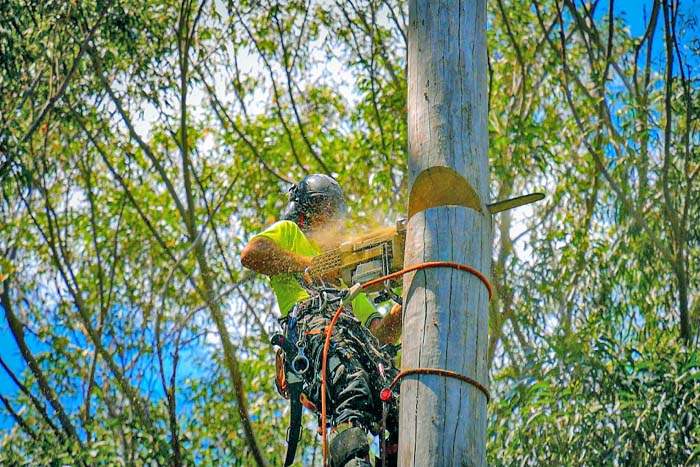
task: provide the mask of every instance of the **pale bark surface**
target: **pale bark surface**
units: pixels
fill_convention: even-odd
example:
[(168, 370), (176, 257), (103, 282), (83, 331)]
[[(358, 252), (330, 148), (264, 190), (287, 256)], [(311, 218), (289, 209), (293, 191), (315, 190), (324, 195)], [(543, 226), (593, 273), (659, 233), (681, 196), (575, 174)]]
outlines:
[[(483, 207), (488, 200), (488, 185), (485, 16), (485, 0), (435, 2), (416, 0), (409, 4), (408, 100), (409, 150), (409, 192), (418, 175), (424, 170), (437, 166), (449, 167), (463, 177), (481, 199), (481, 211), (461, 206), (434, 207), (417, 213), (408, 221), (405, 266), (428, 261), (447, 260), (472, 266), (488, 277), (490, 273), (492, 234), (491, 217)], [(404, 283), (405, 303), (402, 368), (437, 368), (451, 370), (488, 385), (487, 356), (488, 291), (480, 280), (469, 273), (452, 269), (430, 269), (406, 276)], [(486, 416), (486, 397), (479, 389), (459, 380), (433, 375), (407, 376), (401, 383), (400, 445), (399, 462), (401, 466), (485, 466)]]

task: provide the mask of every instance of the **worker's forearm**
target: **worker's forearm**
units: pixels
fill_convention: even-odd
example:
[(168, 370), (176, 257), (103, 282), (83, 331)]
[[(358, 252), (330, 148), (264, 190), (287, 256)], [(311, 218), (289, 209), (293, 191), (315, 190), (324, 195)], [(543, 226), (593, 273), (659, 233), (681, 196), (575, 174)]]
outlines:
[(259, 273), (271, 276), (286, 273), (303, 272), (311, 263), (312, 258), (300, 255), (283, 249), (269, 239), (263, 238), (256, 238), (243, 250), (241, 257), (242, 264), (246, 267)]

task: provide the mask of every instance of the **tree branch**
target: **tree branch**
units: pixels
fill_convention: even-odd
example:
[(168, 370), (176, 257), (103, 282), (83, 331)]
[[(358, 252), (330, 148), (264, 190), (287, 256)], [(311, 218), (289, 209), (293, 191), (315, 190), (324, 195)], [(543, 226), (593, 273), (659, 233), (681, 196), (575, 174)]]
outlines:
[[(83, 56), (88, 48), (90, 42), (110, 7), (111, 0), (106, 0), (104, 4), (103, 9), (99, 16), (83, 41), (70, 69), (56, 92), (48, 100), (31, 123), (29, 128), (22, 137), (19, 142), (21, 144), (25, 143), (34, 133), (37, 130), (47, 114), (52, 110), (54, 106), (61, 98), (64, 94), (72, 78), (79, 66)], [(14, 157), (9, 156), (0, 166), (0, 181), (4, 177)], [(7, 126), (5, 126), (0, 133), (4, 132)]]
[(295, 145), (293, 136), (283, 114), (280, 99), (280, 94), (277, 85), (274, 72), (270, 63), (266, 55), (262, 49), (259, 43), (248, 26), (243, 19), (238, 8), (233, 5), (228, 4), (234, 8), (234, 13), (239, 22), (246, 32), (250, 40), (253, 44), (269, 75), (274, 97), (274, 104), (276, 113), (282, 125), (288, 140), (292, 154), (297, 164), (305, 175), (309, 172), (301, 161)]
[(262, 165), (264, 169), (281, 181), (293, 185), (294, 181), (285, 177), (278, 173), (266, 162), (257, 148), (243, 132), (227, 112), (225, 107), (216, 94), (215, 90), (208, 84), (201, 70), (197, 68), (197, 72), (208, 93), (213, 108), (221, 124), (225, 128), (230, 126), (252, 152), (254, 156)]
[[(23, 358), (29, 367), (39, 386), (41, 393), (54, 410), (63, 430), (71, 440), (70, 446), (74, 443), (82, 450), (84, 446), (79, 436), (68, 415), (55, 392), (47, 379), (26, 343), (24, 335), (24, 326), (13, 310), (13, 306), (11, 300), (9, 290), (9, 281), (7, 278), (2, 284), (2, 291), (0, 294), (0, 303), (5, 311), (6, 318), (11, 332)], [(67, 448), (72, 451), (71, 447)]]
[[(560, 33), (561, 49), (560, 51), (548, 37), (550, 45), (554, 51), (558, 51), (561, 55), (563, 68), (563, 72), (560, 78), (568, 106), (571, 111), (577, 126), (581, 134), (583, 143), (589, 153), (593, 158), (596, 165), (607, 181), (624, 207), (633, 217), (635, 221), (642, 229), (646, 231), (653, 244), (666, 260), (673, 264), (673, 256), (666, 246), (662, 244), (659, 238), (644, 219), (644, 217), (631, 202), (621, 188), (613, 178), (605, 166), (600, 156), (591, 145), (588, 139), (588, 133), (584, 126), (572, 97), (568, 82), (571, 73), (568, 66), (566, 58), (566, 46), (563, 21), (561, 18), (561, 10), (557, 1), (558, 10), (560, 25)], [(534, 5), (540, 25), (544, 30), (544, 26), (539, 8), (535, 1)]]
[(56, 426), (49, 416), (45, 406), (17, 377), (2, 358), (0, 356), (0, 366), (2, 366), (5, 372), (20, 390), (24, 394), (28, 397), (34, 407), (39, 413), (41, 417), (55, 434), (58, 436), (61, 443), (65, 443), (66, 438), (63, 432), (61, 432), (60, 428)]
[(31, 437), (34, 441), (38, 441), (38, 437), (36, 433), (13, 408), (8, 399), (4, 395), (0, 394), (0, 400), (3, 404), (13, 420), (19, 425), (21, 429)]
[(289, 97), (292, 110), (294, 114), (296, 123), (302, 138), (312, 156), (317, 162), (326, 174), (330, 174), (331, 172), (313, 147), (307, 136), (305, 127), (300, 117), (295, 100), (292, 85), (293, 80), (291, 75), (290, 68), (288, 61), (288, 54), (285, 43), (283, 32), (277, 17), (277, 9), (273, 9), (271, 13), (277, 30), (282, 50), (283, 64), (282, 64), (286, 79), (287, 85), (287, 93)]
[(119, 114), (122, 120), (127, 127), (129, 133), (149, 159), (160, 176), (183, 219), (187, 218), (187, 213), (174, 187), (163, 166), (153, 153), (150, 147), (139, 135), (136, 131), (130, 118), (123, 106), (121, 100), (116, 96), (109, 83), (103, 74), (100, 60), (97, 51), (91, 49), (90, 52), (96, 74), (103, 87), (116, 107)]

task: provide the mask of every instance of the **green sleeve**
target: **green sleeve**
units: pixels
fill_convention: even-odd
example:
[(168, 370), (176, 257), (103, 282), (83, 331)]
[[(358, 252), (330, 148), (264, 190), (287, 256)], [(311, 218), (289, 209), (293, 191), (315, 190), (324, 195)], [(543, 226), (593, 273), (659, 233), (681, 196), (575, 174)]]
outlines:
[(251, 240), (258, 238), (265, 238), (270, 240), (282, 248), (289, 249), (288, 242), (288, 230), (285, 225), (281, 222), (276, 222), (257, 234), (252, 237)]
[(362, 293), (357, 296), (352, 302), (352, 306), (354, 314), (358, 320), (360, 320), (363, 325), (367, 327), (374, 318), (381, 318), (382, 316), (376, 309), (373, 304), (369, 299), (366, 294)]
[[(281, 221), (274, 224), (252, 238), (266, 238), (272, 241), (283, 249), (305, 256), (314, 256), (318, 254), (318, 248), (309, 241), (295, 223), (288, 221)], [(295, 303), (308, 298), (308, 293), (301, 287), (293, 274), (279, 274), (269, 278), (269, 283), (275, 294), (277, 299), (280, 311), (282, 317), (286, 316), (293, 307)]]

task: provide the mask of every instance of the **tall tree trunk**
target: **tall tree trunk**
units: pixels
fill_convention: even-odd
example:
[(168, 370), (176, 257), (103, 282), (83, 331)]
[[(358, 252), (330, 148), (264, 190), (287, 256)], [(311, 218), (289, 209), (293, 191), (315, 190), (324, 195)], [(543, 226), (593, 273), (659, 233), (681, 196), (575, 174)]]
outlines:
[[(409, 218), (407, 230), (406, 265), (438, 260), (453, 261), (471, 266), (488, 277), (490, 273), (492, 242), (492, 220), (486, 207), (488, 192), (486, 44), (486, 0), (412, 0), (409, 4), (408, 80)], [(456, 269), (440, 268), (421, 270), (404, 278), (405, 299), (402, 368), (433, 368), (450, 370), (487, 385), (487, 342), (488, 290), (475, 275)], [(401, 384), (399, 463), (403, 466), (485, 465), (486, 415), (487, 396), (476, 386), (458, 379), (433, 374), (405, 376)]]

